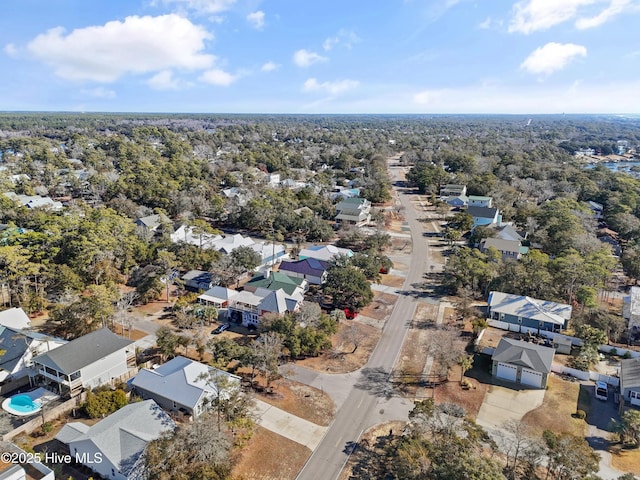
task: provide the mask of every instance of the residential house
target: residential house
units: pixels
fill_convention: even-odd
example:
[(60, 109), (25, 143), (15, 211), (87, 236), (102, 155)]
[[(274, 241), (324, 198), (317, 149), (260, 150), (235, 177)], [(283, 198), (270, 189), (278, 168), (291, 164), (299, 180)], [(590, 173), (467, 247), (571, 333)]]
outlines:
[(215, 242), (213, 248), (218, 251), (226, 255), (230, 254), (237, 248), (244, 246), (252, 246), (255, 242), (251, 238), (242, 236), (241, 234), (236, 234), (234, 235), (228, 235), (220, 239)]
[(292, 190), (298, 190), (307, 187), (308, 185), (307, 183), (302, 181), (289, 178), (288, 178), (281, 181), (280, 183), (280, 187)]
[(5, 382), (15, 382), (16, 388), (23, 384), (29, 382), (21, 382), (20, 380), (28, 379), (30, 365), (31, 367), (33, 357), (45, 353), (61, 346), (68, 342), (65, 340), (39, 333), (7, 327), (0, 325), (0, 383)]
[(591, 210), (594, 217), (596, 219), (600, 220), (600, 219), (604, 218), (604, 206), (601, 204), (597, 202), (593, 201), (586, 201), (587, 205)]
[(137, 227), (147, 234), (153, 234), (157, 233), (162, 225), (170, 224), (170, 219), (166, 215), (162, 214), (155, 214), (136, 219), (135, 223)]
[(543, 300), (500, 292), (494, 291), (489, 293), (487, 315), (490, 322), (493, 320), (505, 323), (519, 331), (521, 327), (540, 330), (558, 332), (566, 328), (572, 313), (572, 309), (570, 305)]
[(360, 188), (353, 188), (337, 187), (336, 190), (330, 193), (330, 199), (333, 200), (339, 199), (343, 200), (345, 199), (359, 197), (360, 193)]
[(0, 312), (0, 326), (10, 327), (16, 329), (26, 329), (30, 328), (30, 319), (27, 315), (22, 308), (13, 307), (6, 310)]
[(106, 327), (95, 331), (71, 341), (48, 352), (39, 355), (33, 358), (33, 368), (30, 373), (34, 378), (34, 382), (54, 392), (74, 396), (80, 393), (84, 388), (93, 388), (103, 385), (109, 384), (114, 380), (125, 376), (132, 370), (136, 368), (136, 354), (134, 341), (126, 339), (113, 333)]
[(228, 307), (230, 299), (239, 293), (238, 291), (228, 288), (220, 286), (213, 286), (205, 292), (198, 296), (198, 301), (203, 304), (207, 305), (211, 305), (219, 309)]
[[(195, 418), (210, 409), (215, 403), (217, 397), (229, 397), (229, 391), (240, 388), (240, 377), (186, 358), (179, 356), (154, 369), (141, 369), (129, 384), (142, 399), (151, 399), (167, 411), (186, 414)], [(219, 394), (218, 387), (224, 385)]]
[(330, 261), (336, 257), (342, 255), (349, 257), (353, 257), (354, 252), (350, 249), (338, 247), (334, 245), (312, 245), (301, 250), (299, 254), (299, 259), (302, 260), (309, 258), (325, 261)]
[(596, 231), (596, 235), (599, 241), (607, 244), (611, 247), (612, 255), (619, 258), (622, 254), (622, 247), (619, 236), (618, 232), (612, 230), (608, 228), (602, 228)]
[(90, 427), (80, 422), (71, 422), (64, 426), (55, 438), (68, 446), (71, 456), (98, 474), (104, 479), (127, 480), (143, 478), (144, 464), (143, 453), (148, 443), (159, 438), (163, 433), (173, 431), (177, 425), (152, 399), (127, 405)]
[(492, 208), (492, 197), (488, 196), (484, 196), (468, 195), (468, 207), (481, 207)]
[(193, 291), (208, 290), (214, 286), (213, 283), (214, 279), (212, 273), (210, 272), (198, 270), (191, 270), (181, 277), (181, 279), (184, 283), (186, 289)]
[(640, 335), (640, 287), (632, 286), (629, 291), (629, 295), (625, 296), (623, 307), (623, 317), (627, 322), (627, 327), (631, 336), (634, 337)]
[(371, 218), (371, 203), (366, 198), (346, 198), (340, 201), (336, 206), (336, 212), (335, 221), (339, 223), (343, 223), (351, 225), (362, 226), (370, 222)]
[(517, 231), (512, 225), (508, 224), (504, 224), (496, 228), (497, 232), (497, 237), (503, 239), (508, 240), (512, 240), (516, 241), (521, 242), (528, 236), (526, 232)]
[(468, 204), (468, 197), (464, 195), (460, 195), (458, 196), (453, 196), (443, 197), (442, 200), (449, 205), (455, 208), (462, 208), (467, 206)]
[(237, 187), (230, 187), (222, 190), (223, 195), (231, 202), (233, 202), (236, 206), (241, 207), (246, 205), (248, 200), (248, 195), (244, 191)]
[(17, 460), (10, 462), (0, 457), (0, 480), (55, 480), (55, 475), (53, 471), (43, 463), (36, 461), (36, 456), (28, 453), (13, 443), (6, 441), (0, 441), (0, 452), (12, 454), (11, 459)]
[(285, 247), (279, 244), (273, 243), (259, 242), (249, 246), (260, 255), (261, 261), (258, 269), (275, 265), (281, 262), (287, 256)]
[(551, 348), (519, 340), (503, 337), (500, 341), (492, 356), (492, 375), (497, 378), (536, 388), (544, 389), (547, 385), (555, 350)]
[(466, 212), (473, 217), (473, 223), (472, 230), (479, 226), (489, 226), (494, 225), (499, 226), (501, 223), (502, 216), (497, 208), (481, 207), (468, 207)]
[(440, 197), (461, 196), (465, 196), (467, 191), (466, 185), (448, 184), (440, 187)]
[(191, 226), (182, 225), (177, 229), (170, 236), (173, 243), (178, 243), (183, 242), (188, 244), (197, 246), (203, 249), (216, 249), (217, 242), (224, 238), (220, 235), (202, 232)]
[(294, 312), (298, 310), (304, 298), (299, 294), (289, 295), (281, 289), (275, 291), (262, 288), (258, 288), (255, 292), (245, 291), (240, 292), (229, 301), (229, 316), (230, 320), (248, 327), (255, 327), (259, 324), (259, 320), (261, 316), (267, 313), (272, 313), (280, 315), (290, 312)]
[(306, 258), (302, 260), (287, 262), (282, 262), (279, 267), (279, 271), (287, 276), (305, 279), (309, 284), (316, 285), (322, 285), (326, 280), (329, 263), (325, 261), (314, 259), (316, 258)]
[(59, 211), (63, 209), (63, 205), (60, 201), (55, 201), (49, 197), (36, 195), (32, 196), (20, 194), (16, 194), (13, 192), (6, 192), (4, 195), (14, 201), (29, 209), (43, 208), (52, 211)]
[(262, 274), (256, 275), (244, 284), (244, 291), (254, 292), (259, 288), (264, 288), (270, 290), (284, 290), (286, 294), (293, 295), (297, 293), (304, 294), (308, 287), (308, 281), (302, 278), (292, 277), (278, 271), (274, 272), (267, 270)]
[(483, 239), (480, 243), (480, 250), (483, 252), (490, 248), (494, 248), (500, 252), (503, 260), (517, 260), (529, 252), (529, 248), (521, 245), (521, 242), (516, 240), (507, 240), (500, 238), (495, 238), (492, 237)]
[(640, 357), (637, 358), (623, 359), (620, 364), (620, 390), (623, 401), (628, 402), (633, 406), (640, 407)]
[(265, 175), (265, 179), (266, 183), (270, 186), (276, 186), (280, 185), (281, 177), (279, 173), (271, 173)]

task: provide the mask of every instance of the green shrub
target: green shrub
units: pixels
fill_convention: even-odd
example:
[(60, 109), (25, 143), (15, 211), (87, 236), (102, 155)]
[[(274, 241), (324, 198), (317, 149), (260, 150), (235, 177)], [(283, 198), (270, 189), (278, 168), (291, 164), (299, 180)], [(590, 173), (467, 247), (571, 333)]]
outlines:
[(126, 394), (123, 390), (119, 389), (113, 390), (107, 389), (96, 391), (96, 393), (89, 391), (87, 394), (86, 402), (83, 404), (83, 408), (89, 417), (94, 418), (103, 418), (126, 405), (128, 401)]
[(631, 355), (630, 351), (626, 351), (622, 358), (625, 359), (630, 359), (631, 357)]
[(617, 356), (618, 354), (618, 352), (616, 348), (615, 347), (613, 348), (609, 351), (609, 354), (613, 356)]

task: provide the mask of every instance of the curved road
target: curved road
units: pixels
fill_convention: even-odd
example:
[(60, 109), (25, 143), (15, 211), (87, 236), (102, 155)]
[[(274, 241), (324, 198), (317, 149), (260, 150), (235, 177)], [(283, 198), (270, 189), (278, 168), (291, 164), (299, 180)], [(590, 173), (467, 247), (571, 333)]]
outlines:
[[(298, 480), (328, 480), (338, 478), (348, 458), (350, 451), (349, 446), (358, 441), (362, 432), (369, 427), (390, 419), (406, 420), (408, 411), (413, 407), (412, 401), (384, 396), (385, 381), (379, 382), (376, 388), (375, 380), (362, 378), (362, 369), (358, 381), (360, 386), (350, 385), (348, 394), (337, 412), (336, 416), (321, 442), (311, 456), (298, 476)], [(363, 370), (381, 372), (391, 372), (402, 346), (418, 302), (413, 296), (400, 295), (385, 326), (380, 340)], [(428, 271), (428, 245), (416, 212), (407, 194), (398, 192), (398, 197), (404, 208), (405, 219), (410, 228), (413, 246), (408, 273), (403, 286), (405, 291), (412, 290), (412, 284), (422, 283), (424, 273)], [(398, 180), (399, 167), (389, 167), (393, 181)]]

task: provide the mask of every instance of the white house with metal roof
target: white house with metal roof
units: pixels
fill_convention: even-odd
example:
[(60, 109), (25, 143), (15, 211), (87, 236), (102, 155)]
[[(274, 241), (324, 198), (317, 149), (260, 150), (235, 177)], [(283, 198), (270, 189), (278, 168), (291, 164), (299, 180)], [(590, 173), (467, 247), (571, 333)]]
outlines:
[(622, 359), (621, 361), (620, 370), (620, 390), (623, 401), (627, 402), (633, 406), (640, 407), (640, 358)]
[(126, 374), (132, 369), (136, 368), (135, 342), (124, 338), (113, 333), (106, 327), (95, 331), (71, 341), (53, 350), (33, 358), (33, 367), (30, 373), (35, 383), (60, 394), (77, 395), (84, 389), (108, 384)]
[[(489, 324), (501, 328), (518, 331), (523, 327), (540, 330), (558, 332), (566, 328), (572, 313), (572, 309), (570, 305), (532, 298), (527, 296), (516, 295), (495, 291), (489, 293), (487, 315)], [(497, 322), (508, 325), (505, 328)]]
[(90, 427), (78, 422), (67, 423), (55, 438), (68, 446), (70, 455), (77, 461), (83, 464), (106, 479), (129, 480), (144, 478), (144, 460), (142, 455), (148, 443), (158, 438), (164, 433), (175, 429), (175, 422), (152, 399), (127, 405)]
[(310, 245), (310, 246), (299, 251), (299, 259), (303, 260), (307, 258), (312, 258), (323, 261), (329, 261), (338, 256), (343, 255), (349, 257), (353, 257), (354, 253), (351, 249), (338, 247), (334, 245)]
[[(46, 335), (40, 333), (7, 327), (0, 325), (0, 382), (12, 382), (28, 376), (33, 357), (53, 350), (67, 343), (67, 341), (62, 339)], [(21, 384), (15, 384), (16, 389)], [(28, 383), (26, 377), (24, 383)]]
[[(197, 417), (209, 409), (213, 404), (218, 395), (228, 398), (229, 391), (240, 387), (240, 377), (186, 358), (179, 356), (154, 369), (141, 369), (130, 383), (135, 392), (144, 399), (152, 399), (167, 411), (178, 412)], [(218, 392), (218, 387), (223, 385), (225, 391)]]

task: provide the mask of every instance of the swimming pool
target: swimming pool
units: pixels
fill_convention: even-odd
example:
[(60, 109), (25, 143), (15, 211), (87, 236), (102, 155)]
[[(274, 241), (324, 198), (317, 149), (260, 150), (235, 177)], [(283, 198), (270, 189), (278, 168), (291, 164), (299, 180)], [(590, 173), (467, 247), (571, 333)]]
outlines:
[(6, 399), (2, 404), (2, 408), (9, 413), (19, 416), (27, 416), (38, 412), (42, 407), (42, 403), (37, 400), (33, 400), (29, 394), (18, 394)]

